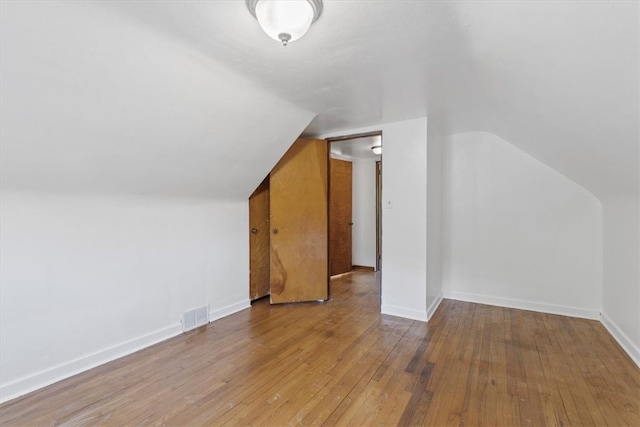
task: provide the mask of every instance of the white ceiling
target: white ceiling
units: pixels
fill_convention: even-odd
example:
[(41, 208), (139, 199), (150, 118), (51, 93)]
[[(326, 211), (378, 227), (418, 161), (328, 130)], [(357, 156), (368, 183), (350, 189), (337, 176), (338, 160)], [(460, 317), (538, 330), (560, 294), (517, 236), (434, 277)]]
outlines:
[(373, 135), (342, 140), (331, 142), (330, 149), (332, 157), (347, 160), (380, 160), (382, 156), (374, 154), (371, 147), (378, 146), (382, 146), (382, 137), (379, 135)]
[(90, 191), (246, 197), (301, 130), (308, 136), (423, 116), (447, 133), (478, 130), (494, 133), (562, 172), (598, 195), (638, 191), (638, 58), (638, 1), (601, 1), (325, 1), (324, 13), (304, 38), (285, 47), (265, 36), (241, 0), (226, 1), (2, 2), (2, 186), (72, 192)]

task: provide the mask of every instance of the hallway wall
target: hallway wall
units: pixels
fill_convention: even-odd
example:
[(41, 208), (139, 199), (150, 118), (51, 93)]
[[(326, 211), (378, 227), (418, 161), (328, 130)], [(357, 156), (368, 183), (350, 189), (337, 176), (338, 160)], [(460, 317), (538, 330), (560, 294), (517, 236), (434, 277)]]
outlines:
[(372, 267), (376, 267), (376, 184), (375, 180), (376, 166), (376, 161), (372, 159), (354, 159), (352, 163), (353, 165), (353, 182), (352, 186), (353, 190), (352, 209), (353, 217), (352, 238), (353, 245), (352, 250), (352, 261), (353, 265)]

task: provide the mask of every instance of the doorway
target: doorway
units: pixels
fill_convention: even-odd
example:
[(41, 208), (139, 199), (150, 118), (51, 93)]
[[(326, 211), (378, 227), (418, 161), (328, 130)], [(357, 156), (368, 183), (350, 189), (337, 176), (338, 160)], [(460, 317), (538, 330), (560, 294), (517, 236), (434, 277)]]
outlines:
[[(341, 274), (353, 270), (381, 271), (381, 186), (382, 132), (374, 132), (327, 139), (330, 144), (330, 193), (329, 232), (331, 237), (329, 245), (329, 254), (331, 275)], [(348, 171), (348, 185), (344, 183), (346, 171)], [(346, 204), (344, 199), (348, 197)]]

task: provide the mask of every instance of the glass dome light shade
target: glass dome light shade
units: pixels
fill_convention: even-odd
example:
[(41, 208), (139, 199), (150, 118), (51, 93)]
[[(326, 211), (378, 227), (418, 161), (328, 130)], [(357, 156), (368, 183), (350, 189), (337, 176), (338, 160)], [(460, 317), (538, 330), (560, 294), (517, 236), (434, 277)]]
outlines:
[(322, 0), (246, 0), (247, 7), (252, 14), (258, 21), (263, 30), (272, 38), (281, 42), (285, 45), (290, 41), (296, 40), (300, 38), (306, 33), (313, 22), (315, 22), (322, 12)]

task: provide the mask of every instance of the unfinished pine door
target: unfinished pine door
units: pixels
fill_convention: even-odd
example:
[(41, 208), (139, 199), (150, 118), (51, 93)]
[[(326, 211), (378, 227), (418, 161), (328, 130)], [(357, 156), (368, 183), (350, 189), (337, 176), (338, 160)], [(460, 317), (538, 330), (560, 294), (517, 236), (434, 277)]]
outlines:
[(330, 269), (330, 274), (335, 275), (345, 273), (351, 271), (352, 265), (352, 162), (332, 158), (330, 161), (330, 199), (329, 203), (330, 233), (329, 247)]
[(250, 254), (250, 298), (252, 301), (265, 296), (269, 294), (270, 286), (269, 243), (270, 239), (269, 216), (269, 177), (267, 177), (254, 192), (249, 199)]
[(272, 171), (270, 175), (270, 263), (271, 303), (283, 303), (328, 299), (328, 146), (326, 140), (308, 139), (298, 139), (285, 154)]

